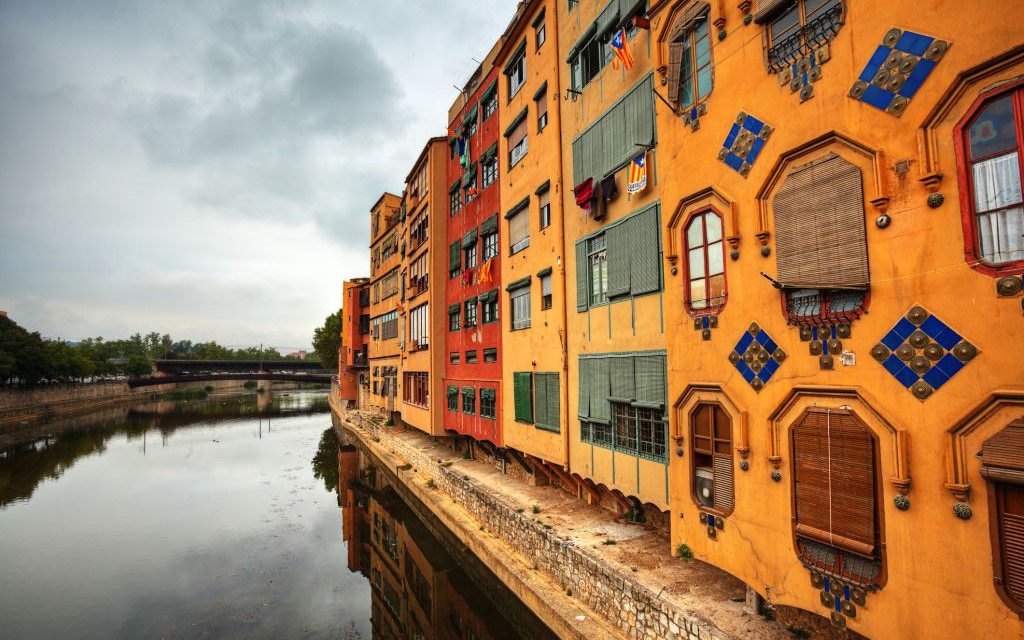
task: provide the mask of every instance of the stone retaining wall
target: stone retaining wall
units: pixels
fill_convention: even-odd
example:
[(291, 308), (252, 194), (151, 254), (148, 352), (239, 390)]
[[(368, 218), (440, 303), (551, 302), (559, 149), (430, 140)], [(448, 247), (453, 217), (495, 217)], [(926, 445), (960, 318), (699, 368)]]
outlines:
[(459, 474), (444, 467), (417, 448), (396, 436), (395, 429), (381, 426), (382, 421), (354, 412), (343, 414), (349, 423), (361, 427), (356, 434), (379, 439), (380, 444), (407, 461), (421, 475), (433, 481), (436, 489), (475, 517), (489, 533), (500, 539), (549, 577), (565, 591), (619, 628), (627, 637), (654, 640), (665, 638), (684, 638), (688, 640), (729, 639), (724, 632), (659, 598), (653, 591), (595, 557), (588, 551), (560, 538), (533, 521), (529, 515), (516, 511), (528, 505), (516, 505), (479, 487)]

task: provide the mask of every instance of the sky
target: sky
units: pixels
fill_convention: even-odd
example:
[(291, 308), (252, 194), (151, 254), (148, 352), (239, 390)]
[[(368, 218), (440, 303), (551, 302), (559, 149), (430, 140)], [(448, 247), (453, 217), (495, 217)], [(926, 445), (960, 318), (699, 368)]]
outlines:
[(230, 346), (265, 344), (288, 350), (309, 347), (314, 328), (340, 306), (342, 280), (368, 275), (368, 210), (384, 190), (397, 193), (428, 137), (445, 134), (448, 109), (461, 87), (513, 17), (514, 0), (89, 0), (0, 0), (0, 308), (21, 326), (53, 339), (122, 338), (137, 332), (169, 333), (175, 340), (214, 341)]

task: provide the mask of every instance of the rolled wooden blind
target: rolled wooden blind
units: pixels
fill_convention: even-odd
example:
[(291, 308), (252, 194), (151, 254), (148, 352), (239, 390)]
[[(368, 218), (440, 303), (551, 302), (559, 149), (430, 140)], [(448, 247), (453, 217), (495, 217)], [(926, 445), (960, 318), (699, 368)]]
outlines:
[(874, 442), (869, 430), (850, 413), (844, 410), (811, 408), (807, 410), (792, 431), (796, 504), (796, 533), (863, 556), (871, 557), (875, 551), (876, 531), (875, 503)]
[(1019, 605), (1024, 605), (1024, 489), (1018, 486), (1000, 485), (997, 496), (1000, 544), (1000, 557), (1002, 568), (1002, 581), (1008, 595)]
[(867, 289), (869, 280), (862, 179), (860, 169), (834, 153), (792, 170), (773, 200), (778, 274), (777, 278), (786, 288), (841, 289)]
[(590, 418), (607, 423), (610, 419), (610, 408), (608, 399), (609, 393), (609, 370), (607, 358), (590, 360)]
[(660, 224), (659, 207), (655, 205), (634, 216), (628, 221), (630, 240), (630, 280), (631, 294), (636, 295), (659, 290), (661, 270)]
[(578, 409), (577, 413), (579, 418), (588, 418), (590, 415), (590, 368), (591, 360), (580, 358), (578, 362), (579, 363), (578, 382)]
[(527, 120), (524, 116), (509, 132), (507, 136), (508, 140), (508, 148), (511, 149), (520, 143), (527, 134)]
[(588, 285), (587, 240), (582, 240), (577, 242), (575, 246), (576, 258), (575, 262), (576, 276), (577, 311), (582, 312), (588, 310)]
[(607, 296), (612, 297), (630, 293), (630, 250), (629, 221), (608, 227), (606, 234), (606, 247), (608, 267), (608, 273)]
[(528, 208), (524, 208), (514, 215), (509, 220), (509, 238), (510, 246), (514, 246), (521, 241), (526, 239), (529, 235), (529, 213)]
[(1002, 430), (984, 442), (981, 450), (982, 475), (988, 479), (994, 481), (1020, 485), (1024, 485), (1024, 420), (1019, 419), (1013, 421)]
[(713, 458), (713, 482), (714, 504), (714, 508), (724, 511), (730, 511), (734, 508), (733, 465), (731, 456), (715, 455)]
[(610, 359), (610, 371), (611, 397), (622, 400), (630, 400), (634, 399), (636, 394), (634, 380), (634, 361), (633, 357), (615, 357)]

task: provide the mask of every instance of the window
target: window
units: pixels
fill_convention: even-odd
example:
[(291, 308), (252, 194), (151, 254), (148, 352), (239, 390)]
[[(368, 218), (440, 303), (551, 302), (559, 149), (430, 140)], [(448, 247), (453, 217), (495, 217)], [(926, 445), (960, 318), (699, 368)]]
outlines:
[(481, 99), (482, 109), (482, 116), (484, 121), (496, 113), (498, 107), (497, 90), (496, 80), (482, 95)]
[(381, 301), (397, 294), (399, 290), (399, 273), (396, 269), (384, 277), (381, 282)]
[(590, 286), (589, 293), (591, 307), (607, 302), (608, 278), (606, 241), (605, 235), (602, 234), (588, 240), (588, 258), (590, 278)]
[(510, 170), (513, 167), (526, 155), (528, 150), (527, 135), (527, 121), (528, 109), (524, 108), (505, 131), (503, 136), (507, 139), (508, 151), (508, 164)]
[(535, 414), (535, 426), (541, 429), (560, 433), (560, 405), (559, 374), (555, 372), (539, 372), (534, 374)]
[[(448, 386), (446, 390), (447, 411), (458, 412), (458, 388), (455, 386)], [(458, 354), (452, 354), (456, 356)]]
[(726, 294), (724, 264), (724, 248), (721, 218), (713, 211), (705, 211), (694, 216), (684, 230), (686, 253), (687, 290), (686, 298), (690, 312), (719, 308), (725, 304)]
[(449, 274), (450, 278), (456, 277), (461, 271), (461, 260), (462, 256), (461, 251), (461, 240), (457, 240), (449, 246)]
[(539, 49), (544, 43), (546, 39), (545, 18), (545, 14), (543, 9), (536, 19), (532, 23), (535, 33), (535, 41), (536, 49)]
[(465, 301), (465, 317), (464, 328), (468, 328), (475, 327), (477, 323), (477, 298), (473, 298)]
[(477, 265), (478, 248), (475, 239), (470, 246), (464, 249), (465, 257), (465, 268), (468, 269), (475, 268)]
[(581, 437), (593, 444), (663, 463), (667, 462), (667, 426), (664, 414), (667, 393), (666, 356), (662, 353), (618, 353), (590, 355), (579, 358), (579, 392), (578, 415), (581, 421)]
[(476, 113), (474, 109), (472, 118), (465, 124), (466, 128), (466, 134), (465, 132), (468, 144), (468, 139), (476, 135), (478, 131), (478, 121), (476, 117)]
[(475, 415), (476, 411), (476, 397), (475, 388), (471, 387), (462, 387), (462, 411), (466, 414)]
[(391, 311), (375, 318), (372, 322), (375, 326), (374, 328), (378, 331), (381, 339), (393, 339), (398, 337), (398, 316), (397, 311)]
[(542, 230), (550, 226), (551, 222), (551, 211), (549, 183), (546, 183), (538, 193), (539, 205), (540, 223), (539, 228)]
[(498, 293), (496, 289), (480, 295), (480, 303), (482, 310), (482, 321), (484, 325), (498, 320)]
[(460, 352), (450, 352), (450, 363), (456, 365), (460, 363)]
[(496, 348), (485, 348), (483, 351), (483, 358), (485, 363), (496, 363), (498, 359), (498, 354)]
[(403, 398), (404, 402), (423, 407), (427, 407), (429, 400), (428, 372), (406, 372), (404, 375)]
[(876, 459), (874, 439), (869, 429), (849, 410), (813, 407), (806, 410), (797, 420), (791, 432), (793, 471), (796, 546), (802, 562), (808, 567), (862, 587), (876, 586), (881, 574), (881, 535), (876, 497)]
[(370, 318), (369, 314), (361, 314), (359, 320), (359, 334), (365, 334), (369, 333), (370, 329)]
[(841, 0), (784, 0), (768, 3), (755, 14), (754, 22), (761, 25), (767, 25), (768, 64), (771, 71), (777, 72), (802, 57), (811, 50), (833, 38), (843, 23), (843, 5)]
[(464, 201), (467, 205), (478, 196), (477, 182), (477, 163), (470, 163), (463, 176), (461, 183), (463, 189)]
[(697, 405), (690, 415), (691, 473), (691, 484), (695, 501), (699, 505), (726, 514), (730, 513), (734, 507), (731, 420), (722, 407), (716, 404), (705, 403)]
[(544, 275), (540, 276), (542, 300), (542, 310), (547, 310), (552, 308), (552, 276), (550, 270)]
[(466, 364), (477, 364), (477, 350), (467, 350), (466, 353)]
[(545, 82), (535, 94), (534, 99), (537, 123), (537, 132), (540, 133), (547, 125), (548, 120), (547, 97), (547, 83)]
[(572, 141), (573, 185), (578, 185), (588, 178), (598, 178), (614, 172), (623, 167), (639, 154), (638, 144), (654, 145), (656, 141), (655, 132), (654, 89), (653, 76), (648, 74), (602, 114)]
[(429, 304), (424, 304), (412, 309), (409, 313), (409, 339), (417, 344), (419, 348), (426, 348), (429, 343)]
[(409, 287), (412, 291), (412, 295), (414, 296), (427, 290), (429, 286), (429, 278), (428, 276), (430, 252), (424, 252), (409, 265)]
[(510, 61), (504, 69), (508, 84), (508, 93), (509, 99), (516, 95), (525, 83), (525, 66), (526, 52), (525, 48), (526, 42), (524, 40), (516, 51), (510, 58)]
[(849, 322), (857, 318), (863, 310), (869, 281), (861, 169), (832, 153), (792, 169), (773, 199), (778, 280), (783, 289), (788, 319), (791, 323), (801, 325), (820, 325), (823, 320)]
[(483, 260), (485, 261), (498, 255), (498, 236), (497, 231), (483, 236)]
[(514, 403), (515, 421), (529, 424), (533, 424), (533, 403), (532, 390), (533, 374), (530, 372), (513, 372), (514, 394)]
[(567, 0), (567, 11), (571, 11), (576, 8), (579, 2), (579, 0)]
[(993, 555), (994, 583), (999, 594), (1009, 607), (1019, 614), (1024, 612), (1024, 565), (1020, 560), (1024, 555), (1024, 420), (1016, 419), (983, 443), (981, 454), (981, 473), (986, 480), (989, 498)]
[(525, 329), (530, 327), (530, 290), (528, 282), (526, 285), (512, 290), (510, 292), (511, 326), (511, 330), (516, 330)]
[(458, 303), (449, 306), (449, 331), (456, 331), (460, 329), (460, 311), (461, 305)]
[(679, 109), (686, 109), (706, 98), (712, 88), (711, 49), (707, 16), (709, 4), (697, 4), (694, 9), (700, 13), (693, 18), (691, 10), (684, 12), (669, 44), (669, 68), (668, 72), (669, 100), (677, 103)]
[(521, 203), (514, 208), (506, 217), (508, 221), (510, 254), (514, 254), (528, 247), (530, 242), (529, 229), (529, 200), (525, 199)]
[(451, 188), (449, 192), (450, 203), (450, 215), (453, 216), (461, 210), (462, 202), (460, 191), (460, 182), (456, 182)]
[(1024, 199), (1022, 195), (1022, 167), (1020, 152), (1024, 138), (1024, 89), (1018, 82), (1013, 90), (989, 99), (980, 105), (980, 110), (958, 126), (958, 159), (961, 164), (962, 182), (968, 186), (962, 195), (965, 213), (965, 237), (970, 242), (966, 256), (970, 262), (981, 261), (989, 265), (1003, 266), (1024, 260)]
[(496, 181), (498, 176), (498, 163), (496, 157), (492, 157), (486, 160), (481, 160), (482, 174), (482, 187), (485, 188)]
[(481, 418), (495, 419), (496, 415), (496, 389), (480, 388), (480, 412), (479, 414)]
[(598, 75), (606, 61), (607, 47), (600, 42), (595, 29), (591, 27), (570, 51), (570, 76), (571, 87), (580, 92)]

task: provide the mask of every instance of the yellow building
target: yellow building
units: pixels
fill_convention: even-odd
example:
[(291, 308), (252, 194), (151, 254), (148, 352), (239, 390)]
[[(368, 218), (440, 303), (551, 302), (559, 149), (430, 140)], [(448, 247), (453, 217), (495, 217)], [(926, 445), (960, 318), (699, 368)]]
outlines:
[[(667, 526), (663, 513), (668, 509), (669, 492), (666, 415), (666, 332), (660, 233), (663, 216), (656, 170), (660, 162), (654, 110), (663, 108), (653, 93), (650, 32), (642, 27), (645, 2), (613, 0), (609, 2), (558, 3), (558, 46), (565, 54), (561, 80), (565, 90), (560, 104), (563, 173), (567, 187), (560, 192), (564, 214), (567, 294), (566, 304), (569, 395), (568, 410), (570, 465), (573, 474), (585, 480), (589, 497), (662, 528)], [(631, 173), (636, 186), (645, 185), (628, 194)], [(612, 44), (623, 44), (621, 57), (613, 51)]]
[[(1019, 152), (1024, 140), (1024, 11), (1014, 2), (904, 4), (831, 0), (748, 2), (655, 1), (649, 11), (654, 88), (671, 106), (657, 105), (665, 285), (665, 329), (669, 336), (670, 466), (672, 543), (742, 579), (773, 605), (813, 611), (869, 638), (1021, 637), (1024, 606), (1024, 370), (1021, 364), (1021, 278), (1024, 265)], [(636, 311), (642, 325), (659, 322), (656, 310)]]
[(401, 352), (401, 420), (405, 424), (434, 435), (444, 435), (442, 416), (444, 397), (443, 387), (445, 318), (444, 314), (446, 257), (445, 231), (447, 138), (435, 137), (428, 141), (406, 179), (406, 184), (402, 230), (399, 307), (401, 318), (399, 333), (399, 348)]
[(370, 321), (370, 340), (368, 350), (368, 358), (370, 374), (370, 389), (369, 408), (390, 414), (398, 409), (395, 400), (398, 394), (398, 372), (400, 364), (399, 333), (399, 299), (401, 280), (400, 268), (401, 264), (400, 245), (401, 197), (385, 192), (371, 208)]
[(536, 0), (521, 3), (502, 40), (495, 64), (501, 71), (498, 78), (500, 120), (504, 128), (499, 144), (501, 271), (501, 358), (505, 392), (502, 396), (502, 436), (513, 460), (537, 482), (546, 483), (550, 478), (569, 477), (564, 471), (568, 463), (568, 405), (566, 371), (564, 220), (562, 198), (565, 187), (561, 170), (562, 145), (559, 110), (561, 95), (557, 16), (559, 1)]

